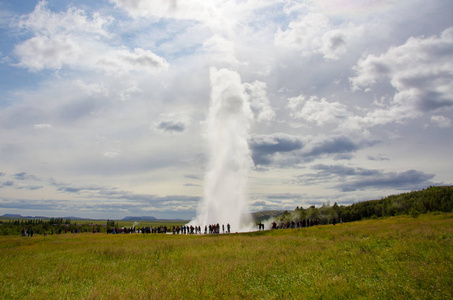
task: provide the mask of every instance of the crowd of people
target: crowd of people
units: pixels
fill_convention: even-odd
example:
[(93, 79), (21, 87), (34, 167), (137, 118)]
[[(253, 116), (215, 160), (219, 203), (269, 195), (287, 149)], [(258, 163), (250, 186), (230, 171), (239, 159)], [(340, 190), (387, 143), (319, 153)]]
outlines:
[[(203, 232), (201, 226), (186, 225), (176, 226), (172, 226), (170, 229), (165, 226), (153, 227), (143, 227), (136, 231), (135, 228), (125, 229), (117, 229), (112, 233), (131, 233), (135, 232), (142, 233), (160, 233), (187, 234), (212, 234), (229, 233), (231, 232), (231, 228), (230, 224), (223, 225), (217, 224), (206, 225)], [(303, 219), (299, 221), (289, 221), (277, 223), (275, 221), (271, 223), (270, 229), (278, 229), (301, 228), (315, 226), (320, 225), (320, 219)], [(265, 225), (261, 222), (257, 223), (259, 231), (265, 230)], [(331, 221), (334, 226), (336, 223), (336, 219), (334, 217)], [(339, 222), (342, 223), (341, 217)]]
[[(86, 229), (83, 231), (82, 231), (79, 229), (68, 230), (67, 228), (63, 228), (65, 229), (63, 230), (60, 227), (59, 229), (54, 231), (52, 228), (49, 232), (40, 233), (45, 236), (47, 236), (49, 233), (50, 235), (59, 234), (57, 235), (62, 234), (62, 232), (66, 233), (65, 234), (69, 232), (74, 234), (76, 233), (80, 233), (85, 232), (83, 233), (88, 233), (88, 229)], [(24, 227), (21, 231), (21, 236), (24, 236), (33, 237), (34, 233), (33, 229), (31, 228), (27, 229), (27, 231)], [(93, 233), (100, 233), (100, 230), (93, 228)]]
[[(174, 234), (203, 234), (201, 226), (185, 225), (181, 226), (173, 226), (171, 232)], [(205, 225), (204, 230), (204, 234), (215, 234), (226, 233), (230, 233), (231, 229), (229, 222), (226, 226), (226, 232), (225, 230), (225, 226), (223, 223), (220, 227), (220, 225), (218, 222), (217, 224)]]
[[(164, 226), (157, 226), (155, 227), (149, 226), (138, 228), (134, 227), (112, 228), (108, 228), (107, 231), (108, 234), (127, 234), (132, 233), (155, 234), (165, 233), (182, 234), (186, 235), (189, 234), (203, 234), (201, 226), (185, 225), (175, 226), (170, 227)], [(204, 228), (204, 234), (212, 234), (229, 233), (231, 232), (231, 228), (230, 224), (225, 225), (215, 224), (210, 225), (206, 225)]]
[[(139, 228), (133, 227), (124, 227), (120, 228), (116, 227), (111, 228), (107, 228), (107, 234), (128, 234), (132, 233), (155, 234), (164, 234), (168, 233), (189, 235), (206, 234), (210, 234), (231, 233), (231, 227), (229, 223), (227, 225), (216, 223), (218, 224), (205, 225), (203, 232), (201, 226), (185, 225), (168, 227), (164, 225), (155, 227), (149, 226)], [(315, 226), (320, 224), (320, 219), (303, 219), (299, 221), (274, 222), (273, 221), (268, 229), (278, 229), (301, 228)], [(24, 227), (21, 232), (22, 236), (28, 236), (32, 237), (34, 233), (32, 229), (26, 230)], [(265, 230), (265, 225), (261, 222), (257, 223), (259, 231)], [(93, 233), (101, 232), (93, 226)], [(334, 226), (337, 222), (335, 218), (331, 219)], [(56, 234), (61, 234), (62, 232), (61, 227)], [(75, 230), (71, 233), (80, 233), (80, 230)], [(66, 227), (63, 232), (67, 233)], [(54, 232), (52, 229), (51, 233), (53, 236)], [(340, 218), (339, 222), (342, 223), (342, 219)], [(88, 233), (88, 230), (84, 231)]]
[(25, 229), (24, 227), (21, 231), (21, 236), (27, 236), (32, 237), (34, 233), (33, 230), (34, 229), (29, 228), (31, 229), (25, 230)]
[[(272, 225), (271, 229), (280, 229), (297, 228), (301, 228), (315, 226), (320, 224), (320, 220), (318, 219), (303, 219), (299, 221), (290, 221), (277, 223), (272, 221)], [(260, 230), (264, 230), (264, 226), (265, 225), (260, 222), (259, 226)], [(332, 223), (334, 226), (337, 222), (336, 218), (332, 218)], [(342, 219), (340, 217), (340, 223), (342, 223)]]

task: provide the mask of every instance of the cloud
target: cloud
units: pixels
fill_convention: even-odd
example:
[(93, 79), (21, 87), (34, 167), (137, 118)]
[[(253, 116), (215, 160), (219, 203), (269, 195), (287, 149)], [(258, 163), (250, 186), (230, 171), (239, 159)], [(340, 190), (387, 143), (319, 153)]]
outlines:
[(373, 161), (388, 161), (389, 159), (389, 158), (381, 156), (382, 155), (374, 156), (369, 156), (371, 155), (367, 156), (367, 159)]
[(32, 71), (38, 71), (46, 69), (58, 70), (67, 67), (75, 69), (88, 69), (109, 72), (120, 72), (143, 71), (152, 72), (169, 67), (167, 61), (149, 50), (137, 47), (133, 51), (124, 46), (119, 47), (109, 41), (113, 39), (106, 29), (113, 21), (113, 17), (103, 17), (98, 13), (93, 13), (90, 18), (82, 9), (69, 8), (66, 12), (55, 13), (47, 9), (47, 1), (40, 1), (33, 12), (21, 18), (17, 26), (21, 29), (34, 36), (15, 46), (14, 53), (19, 60), (17, 66), (26, 68)]
[(281, 5), (282, 1), (267, 1), (253, 0), (243, 1), (233, 0), (229, 1), (217, 0), (208, 1), (198, 0), (183, 1), (173, 0), (110, 0), (115, 6), (124, 10), (131, 16), (135, 18), (146, 18), (152, 22), (156, 22), (161, 19), (169, 19), (179, 21), (190, 21), (200, 23), (216, 32), (231, 33), (233, 27), (254, 21), (262, 16), (266, 9), (270, 9), (270, 13), (274, 13), (273, 7)]
[[(325, 15), (321, 13), (309, 12), (305, 14), (301, 13), (298, 19), (289, 23), (287, 29), (278, 31), (275, 35), (275, 44), (278, 46), (299, 51), (302, 56), (307, 56), (315, 54), (322, 54), (325, 59), (332, 60), (336, 60), (345, 54), (348, 44), (350, 40), (358, 39), (362, 35), (363, 27), (350, 23), (340, 24), (335, 26), (331, 24), (329, 18)], [(302, 12), (308, 8), (303, 6), (300, 12)], [(294, 12), (294, 8), (290, 11)]]
[(185, 178), (197, 180), (202, 180), (203, 178), (197, 175), (191, 174), (186, 174), (188, 175), (184, 175), (184, 179)]
[(356, 168), (348, 167), (340, 165), (327, 165), (320, 164), (313, 166), (312, 169), (317, 170), (320, 172), (318, 174), (327, 176), (331, 175), (344, 176), (353, 176), (351, 175), (360, 176), (368, 176), (375, 175), (379, 174), (379, 171), (375, 170), (371, 170), (360, 168)]
[(21, 211), (26, 211), (30, 209), (41, 211), (46, 210), (56, 210), (67, 207), (69, 209), (66, 211), (72, 211), (73, 206), (69, 207), (66, 206), (64, 201), (56, 200), (36, 200), (14, 199), (6, 199), (2, 198), (4, 199), (0, 199), (0, 207), (4, 209), (17, 209)]
[(388, 81), (396, 92), (387, 107), (369, 112), (364, 119), (369, 124), (381, 124), (419, 117), (427, 111), (435, 111), (441, 108), (448, 108), (453, 106), (453, 26), (442, 32), (440, 36), (422, 37), (411, 37), (402, 45), (390, 48), (387, 52), (379, 56), (370, 54), (362, 58), (354, 68), (357, 76), (349, 78), (353, 90), (365, 89), (369, 91), (380, 82)]
[(421, 171), (411, 170), (400, 172), (386, 172), (382, 170), (350, 167), (339, 165), (332, 165), (318, 164), (311, 167), (318, 172), (314, 173), (304, 174), (296, 177), (293, 183), (306, 185), (324, 183), (328, 183), (333, 184), (333, 187), (344, 192), (350, 192), (359, 190), (380, 189), (391, 189), (404, 190), (419, 189), (432, 184), (431, 179), (434, 178), (434, 174), (427, 174)]
[(40, 179), (33, 175), (28, 174), (25, 172), (22, 172), (14, 174), (15, 179), (18, 180), (26, 180), (37, 181), (41, 181)]
[(129, 215), (143, 214), (145, 212), (159, 218), (172, 218), (181, 217), (189, 220), (196, 212), (191, 208), (199, 199), (195, 197), (168, 196), (164, 197), (158, 197), (151, 195), (146, 197), (141, 198), (141, 201), (135, 201), (126, 198), (122, 199), (117, 199), (113, 198), (106, 201), (96, 201), (79, 199), (75, 200), (49, 199), (34, 200), (24, 199), (14, 199), (0, 198), (0, 208), (5, 209), (15, 209), (27, 213), (32, 210), (37, 211), (41, 214), (47, 214), (51, 217), (66, 217), (69, 211), (73, 215), (77, 216), (103, 218), (120, 218)]
[(436, 115), (431, 117), (431, 122), (437, 126), (443, 128), (447, 128), (451, 127), (451, 119), (443, 116)]
[(30, 14), (21, 16), (18, 23), (19, 28), (30, 30), (45, 35), (54, 36), (54, 35), (74, 33), (85, 33), (91, 36), (93, 34), (99, 37), (106, 37), (111, 36), (106, 29), (107, 25), (114, 21), (113, 17), (104, 17), (98, 13), (94, 13), (89, 17), (82, 9), (78, 9), (74, 7), (70, 7), (66, 12), (55, 13), (50, 11), (47, 7), (48, 5), (48, 1), (39, 1), (35, 7), (34, 11)]
[(32, 126), (36, 129), (48, 129), (52, 128), (51, 124), (36, 124)]
[[(58, 183), (53, 180), (49, 182), (55, 187), (58, 192), (65, 194), (76, 194), (79, 199), (96, 199), (106, 201), (112, 201), (112, 209), (114, 209), (115, 205), (119, 203), (126, 205), (138, 206), (142, 207), (144, 205), (151, 207), (156, 210), (164, 209), (172, 209), (176, 210), (176, 206), (193, 206), (198, 202), (200, 198), (195, 196), (174, 195), (162, 196), (158, 196), (151, 194), (141, 194), (123, 190), (113, 187), (93, 185), (82, 185), (78, 186), (64, 183)], [(94, 207), (98, 204), (89, 204)]]
[(372, 144), (372, 142), (368, 141), (357, 142), (347, 136), (329, 136), (316, 139), (315, 138), (311, 144), (311, 148), (305, 155), (310, 159), (319, 158), (326, 155), (336, 155), (338, 159), (345, 158), (349, 160), (350, 156), (342, 156), (345, 154), (350, 154), (356, 152), (356, 151)]
[(361, 149), (374, 145), (377, 141), (362, 139), (355, 141), (350, 136), (338, 135), (314, 137), (309, 136), (305, 137), (294, 136), (282, 133), (276, 133), (268, 135), (255, 135), (250, 138), (249, 143), (252, 153), (253, 160), (256, 166), (277, 166), (281, 168), (292, 167), (296, 167), (300, 164), (310, 162), (314, 160), (330, 157), (336, 160), (344, 159), (348, 160), (352, 158), (352, 154)]
[(103, 69), (114, 72), (115, 71), (151, 71), (168, 68), (168, 64), (166, 60), (150, 51), (139, 48), (135, 48), (133, 52), (127, 49), (114, 50), (107, 54), (98, 57), (96, 65)]
[(119, 150), (114, 150), (110, 151), (107, 151), (102, 154), (106, 157), (113, 158), (114, 158), (120, 155), (121, 153), (121, 151)]
[(127, 11), (132, 17), (153, 17), (157, 19), (166, 18), (172, 18), (186, 20), (202, 20), (208, 17), (206, 7), (202, 1), (195, 0), (191, 1), (163, 0), (152, 0), (148, 1), (144, 0), (109, 0), (117, 6)]
[(69, 67), (77, 69), (82, 68), (92, 68), (108, 72), (153, 71), (167, 68), (168, 64), (166, 60), (148, 50), (136, 48), (132, 51), (128, 49), (112, 49), (102, 52), (88, 51), (79, 45), (84, 43), (79, 41), (76, 38), (68, 36), (55, 36), (51, 37), (39, 36), (25, 41), (15, 47), (15, 54), (19, 57), (20, 61), (17, 65), (35, 71), (39, 71), (45, 69), (53, 69), (57, 70), (65, 67)]
[(291, 117), (316, 123), (319, 127), (329, 123), (335, 123), (343, 121), (352, 115), (347, 109), (345, 105), (339, 102), (327, 102), (325, 98), (320, 99), (316, 96), (312, 96), (307, 100), (304, 95), (302, 95), (288, 99), (288, 108), (292, 111), (290, 115)]
[(286, 30), (279, 30), (275, 35), (275, 43), (278, 45), (299, 50), (302, 55), (309, 55), (316, 51), (321, 47), (322, 43), (320, 37), (322, 31), (326, 31), (329, 26), (329, 21), (327, 17), (321, 14), (310, 13), (300, 18), (299, 20), (290, 22)]
[(273, 109), (270, 105), (270, 102), (267, 95), (267, 86), (265, 82), (257, 81), (252, 82), (254, 83), (244, 83), (245, 91), (249, 95), (250, 99), (249, 100), (251, 108), (257, 121), (272, 121), (275, 117), (275, 113)]
[(61, 192), (70, 193), (79, 193), (81, 191), (86, 190), (81, 188), (65, 187), (59, 187), (57, 190)]
[(77, 42), (70, 37), (66, 36), (54, 36), (50, 38), (45, 36), (37, 36), (25, 41), (15, 47), (15, 54), (21, 59), (17, 66), (28, 68), (33, 71), (45, 69), (61, 69), (65, 65), (72, 65), (76, 64), (78, 57), (82, 54), (82, 50)]
[(19, 186), (17, 187), (16, 188), (16, 189), (21, 190), (26, 190), (33, 191), (38, 190), (43, 188), (45, 186)]
[(279, 153), (291, 152), (293, 151), (302, 149), (304, 145), (300, 138), (286, 134), (280, 133), (269, 135), (256, 135), (251, 138), (249, 142), (250, 147), (252, 151), (252, 157), (255, 165), (269, 165), (273, 160), (275, 155)]
[(7, 187), (9, 187), (14, 186), (14, 182), (12, 181), (7, 181), (0, 183), (0, 188)]
[(161, 122), (157, 124), (156, 129), (158, 129), (167, 132), (182, 132), (185, 130), (185, 126), (182, 122), (168, 121), (161, 121)]
[(274, 194), (270, 194), (265, 198), (273, 200), (278, 199), (301, 199), (304, 195), (292, 193), (272, 193)]
[[(0, 188), (12, 188), (16, 190), (26, 190), (33, 191), (38, 190), (44, 188), (44, 186), (42, 185), (35, 185), (32, 183), (37, 182), (41, 182), (43, 181), (39, 178), (33, 175), (29, 174), (25, 172), (21, 172), (19, 173), (13, 174), (12, 178), (15, 180), (8, 180), (1, 182), (0, 183)], [(5, 173), (0, 172), (0, 177), (7, 177), (11, 178), (11, 176), (9, 176)]]
[(187, 128), (188, 124), (190, 123), (187, 116), (180, 113), (163, 113), (165, 114), (160, 114), (158, 118), (158, 121), (153, 125), (156, 130), (169, 133), (180, 133), (184, 132)]
[(341, 30), (335, 29), (336, 30), (331, 30), (325, 33), (322, 37), (322, 46), (319, 52), (323, 53), (325, 58), (330, 59), (338, 59), (340, 55), (344, 54), (346, 51), (347, 41), (346, 43), (347, 38), (345, 34)]
[(211, 60), (213, 64), (218, 65), (223, 65), (235, 67), (241, 65), (241, 62), (237, 59), (236, 55), (235, 46), (234, 42), (223, 37), (218, 34), (214, 34), (213, 36), (206, 40), (203, 44), (203, 49), (205, 52), (210, 54)]
[(385, 189), (392, 188), (402, 190), (416, 190), (429, 185), (432, 184), (429, 180), (434, 178), (435, 174), (427, 174), (421, 171), (409, 170), (410, 171), (400, 172), (401, 173), (395, 172), (385, 173), (383, 172), (374, 176), (370, 178), (362, 178), (349, 182), (340, 184), (336, 186), (345, 192), (374, 188), (376, 189), (387, 188)]

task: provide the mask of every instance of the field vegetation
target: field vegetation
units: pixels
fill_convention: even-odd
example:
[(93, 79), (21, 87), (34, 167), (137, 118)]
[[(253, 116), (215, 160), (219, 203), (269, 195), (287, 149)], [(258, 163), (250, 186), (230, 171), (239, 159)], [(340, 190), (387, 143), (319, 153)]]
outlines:
[(0, 262), (1, 274), (0, 299), (180, 299), (296, 299), (453, 299), (453, 213), (429, 213), (415, 216), (400, 216), (305, 228), (216, 235), (111, 234), (97, 233), (68, 234), (28, 237), (0, 236)]

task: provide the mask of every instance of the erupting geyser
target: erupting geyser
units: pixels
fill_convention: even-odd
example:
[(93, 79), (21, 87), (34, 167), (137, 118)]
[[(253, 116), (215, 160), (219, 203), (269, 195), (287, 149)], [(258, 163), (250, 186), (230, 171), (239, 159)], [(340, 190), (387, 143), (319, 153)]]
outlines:
[(225, 69), (219, 69), (211, 68), (210, 72), (211, 92), (211, 101), (207, 124), (206, 138), (209, 146), (209, 162), (205, 179), (204, 192), (204, 197), (199, 206), (197, 217), (190, 223), (202, 226), (212, 224), (231, 224), (231, 231), (247, 231), (251, 221), (247, 198), (247, 180), (249, 171), (252, 165), (251, 153), (248, 144), (249, 133), (253, 115), (249, 102), (249, 98), (245, 91), (238, 73)]

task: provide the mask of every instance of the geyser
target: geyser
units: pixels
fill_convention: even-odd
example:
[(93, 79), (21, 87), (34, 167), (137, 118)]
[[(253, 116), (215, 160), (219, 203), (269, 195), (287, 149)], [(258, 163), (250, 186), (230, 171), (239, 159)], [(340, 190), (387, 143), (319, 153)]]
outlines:
[(209, 162), (205, 178), (204, 195), (199, 207), (197, 217), (190, 223), (202, 226), (212, 224), (230, 224), (232, 232), (247, 231), (251, 221), (247, 198), (247, 185), (248, 173), (252, 166), (251, 153), (248, 144), (249, 133), (253, 115), (249, 102), (249, 98), (245, 91), (238, 73), (230, 70), (211, 68), (210, 72), (211, 94), (211, 102), (208, 116), (206, 138), (209, 149)]

